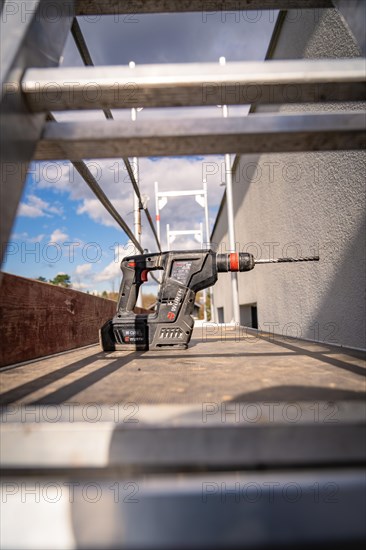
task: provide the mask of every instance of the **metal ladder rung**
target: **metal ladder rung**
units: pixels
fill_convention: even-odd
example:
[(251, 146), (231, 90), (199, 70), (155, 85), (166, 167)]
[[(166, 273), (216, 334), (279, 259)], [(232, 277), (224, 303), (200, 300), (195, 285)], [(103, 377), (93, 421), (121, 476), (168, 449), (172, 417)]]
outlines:
[(88, 0), (77, 0), (76, 5), (76, 15), (111, 15), (126, 14), (126, 23), (129, 16), (132, 23), (133, 16), (142, 13), (160, 13), (183, 12), (209, 12), (218, 11), (259, 10), (271, 9), (272, 10), (278, 10), (318, 8), (329, 8), (333, 7), (331, 0), (211, 0), (207, 1), (203, 0), (125, 0), (103, 0), (96, 2)]
[(345, 150), (360, 149), (364, 147), (366, 133), (364, 112), (343, 112), (341, 113), (293, 114), (254, 114), (247, 117), (202, 119), (168, 120), (153, 120), (132, 122), (118, 121), (96, 121), (91, 124), (83, 122), (48, 123), (36, 151), (35, 159), (42, 160), (93, 158), (110, 158), (120, 156), (158, 156), (204, 154), (219, 154), (229, 152), (245, 154), (308, 151)]
[(217, 63), (195, 64), (142, 65), (133, 69), (123, 66), (52, 68), (33, 68), (26, 71), (21, 86), (30, 108), (35, 112), (74, 109), (91, 109), (176, 106), (205, 106), (221, 104), (278, 103), (329, 101), (357, 101), (366, 98), (366, 83), (365, 60), (361, 59), (276, 61), (254, 62), (233, 62), (222, 66)]

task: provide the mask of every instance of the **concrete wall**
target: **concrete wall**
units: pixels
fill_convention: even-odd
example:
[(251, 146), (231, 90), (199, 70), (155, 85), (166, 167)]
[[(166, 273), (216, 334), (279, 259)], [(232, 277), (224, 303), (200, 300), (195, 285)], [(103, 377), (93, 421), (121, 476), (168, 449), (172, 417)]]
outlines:
[[(283, 334), (329, 342), (350, 347), (365, 348), (365, 216), (364, 212), (366, 161), (365, 152), (328, 152), (322, 153), (282, 154), (241, 156), (236, 164), (234, 175), (234, 197), (237, 250), (253, 252), (258, 257), (309, 255), (320, 251), (320, 263), (259, 265), (252, 272), (239, 274), (239, 301), (241, 305), (256, 303), (258, 308), (258, 322), (261, 329)], [(359, 56), (359, 50), (351, 34), (336, 10), (304, 10), (300, 13), (287, 12), (277, 41), (272, 50), (272, 58), (279, 59)], [(214, 289), (215, 307), (224, 307), (225, 323), (232, 319), (230, 285), (230, 274), (222, 274)], [(212, 238), (222, 251), (228, 248), (226, 203), (223, 203)], [(270, 110), (293, 111), (356, 109), (356, 105), (312, 105), (285, 105)]]

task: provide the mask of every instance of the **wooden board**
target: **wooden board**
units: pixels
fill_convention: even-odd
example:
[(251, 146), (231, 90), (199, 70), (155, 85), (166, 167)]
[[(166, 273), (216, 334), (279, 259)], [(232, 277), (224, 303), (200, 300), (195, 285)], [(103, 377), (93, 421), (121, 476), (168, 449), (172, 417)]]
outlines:
[(116, 302), (70, 289), (49, 284), (4, 273), (1, 280), (0, 311), (0, 332), (1, 336), (0, 357), (0, 366), (9, 365), (83, 346), (98, 342), (98, 330), (106, 320), (110, 319), (115, 314)]

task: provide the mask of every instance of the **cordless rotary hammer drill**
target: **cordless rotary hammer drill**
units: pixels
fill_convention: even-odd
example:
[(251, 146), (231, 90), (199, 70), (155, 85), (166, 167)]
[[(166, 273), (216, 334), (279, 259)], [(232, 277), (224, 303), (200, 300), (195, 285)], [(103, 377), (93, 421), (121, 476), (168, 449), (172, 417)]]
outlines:
[[(186, 349), (191, 338), (194, 322), (192, 315), (194, 306), (195, 294), (199, 291), (215, 284), (219, 272), (238, 271), (242, 272), (252, 270), (256, 263), (264, 263), (319, 260), (319, 257), (299, 258), (281, 258), (277, 260), (255, 260), (251, 253), (231, 253), (217, 254), (211, 250), (174, 251), (125, 257), (121, 263), (123, 277), (120, 289), (116, 315), (101, 327), (100, 334), (101, 347), (104, 351), (125, 350), (143, 350)], [(134, 311), (140, 287), (147, 279), (148, 272), (162, 269), (163, 275), (157, 299), (157, 307), (153, 313), (136, 314)]]

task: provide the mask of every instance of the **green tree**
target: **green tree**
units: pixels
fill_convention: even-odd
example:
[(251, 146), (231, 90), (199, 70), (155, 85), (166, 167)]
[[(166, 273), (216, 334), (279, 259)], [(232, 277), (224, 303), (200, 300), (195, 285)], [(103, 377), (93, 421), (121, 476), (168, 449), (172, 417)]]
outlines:
[(56, 275), (53, 280), (50, 280), (50, 283), (58, 286), (69, 287), (70, 287), (71, 283), (71, 280), (69, 275), (64, 273), (60, 273)]
[(45, 277), (41, 276), (39, 276), (36, 280), (43, 282), (47, 282), (47, 279)]

